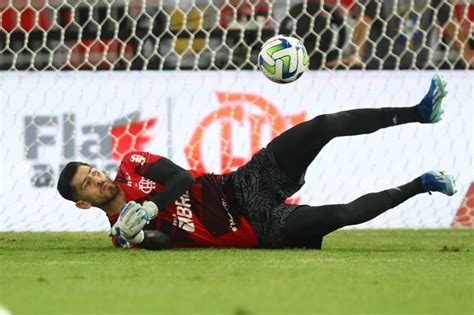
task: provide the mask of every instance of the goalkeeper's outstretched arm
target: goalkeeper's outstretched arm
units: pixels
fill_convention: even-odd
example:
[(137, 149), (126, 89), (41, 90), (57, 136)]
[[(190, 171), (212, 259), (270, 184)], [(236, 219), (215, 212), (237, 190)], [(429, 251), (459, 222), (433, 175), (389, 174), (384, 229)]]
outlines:
[(163, 209), (176, 200), (190, 188), (194, 182), (194, 178), (189, 172), (177, 165), (167, 158), (161, 157), (158, 161), (148, 164), (147, 167), (143, 170), (138, 171), (138, 173), (147, 178), (153, 180), (153, 181), (162, 185), (159, 192), (154, 194), (151, 200), (156, 204), (159, 209)]

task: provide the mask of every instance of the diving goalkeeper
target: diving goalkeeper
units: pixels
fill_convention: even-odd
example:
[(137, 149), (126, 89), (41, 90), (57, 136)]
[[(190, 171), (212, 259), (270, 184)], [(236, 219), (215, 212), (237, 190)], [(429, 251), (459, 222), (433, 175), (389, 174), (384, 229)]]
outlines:
[(288, 129), (255, 154), (249, 162), (228, 174), (201, 173), (181, 168), (168, 159), (148, 152), (131, 152), (122, 159), (115, 181), (90, 165), (79, 162), (70, 162), (61, 172), (57, 187), (61, 196), (74, 202), (78, 208), (98, 207), (106, 213), (111, 226), (112, 243), (117, 247), (135, 247), (149, 249), (159, 249), (185, 247), (232, 247), (261, 248), (303, 247), (320, 249), (324, 236), (345, 226), (359, 224), (370, 220), (416, 195), (436, 191), (451, 196), (456, 192), (454, 178), (439, 171), (430, 171), (398, 187), (364, 195), (349, 203), (317, 206), (284, 204), (284, 200), (292, 195), (302, 187), (306, 170), (325, 145), (333, 138), (371, 133), (380, 129), (410, 123), (435, 123), (441, 120), (443, 112), (442, 101), (446, 94), (446, 84), (439, 75), (434, 75), (428, 92), (417, 106), (398, 108), (358, 109), (321, 115)]

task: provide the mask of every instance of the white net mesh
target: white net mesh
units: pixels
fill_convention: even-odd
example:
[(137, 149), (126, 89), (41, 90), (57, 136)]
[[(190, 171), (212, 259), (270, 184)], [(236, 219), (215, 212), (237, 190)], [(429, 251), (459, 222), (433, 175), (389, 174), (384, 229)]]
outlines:
[[(279, 33), (296, 35), (302, 39), (311, 57), (311, 69), (328, 68), (344, 61), (352, 66), (360, 66), (376, 69), (395, 69), (428, 68), (443, 69), (466, 68), (470, 63), (469, 41), (473, 11), (470, 3), (435, 0), (341, 1), (272, 1), (268, 0), (190, 1), (2, 1), (2, 31), (0, 40), (1, 68), (14, 70), (125, 69), (149, 70), (156, 69), (256, 69), (256, 58), (263, 41)], [(347, 62), (347, 57), (359, 55), (364, 65)]]
[[(1, 1), (0, 69), (5, 70), (0, 77), (2, 117), (1, 143), (2, 171), (0, 230), (103, 230), (108, 223), (99, 211), (82, 213), (60, 198), (54, 187), (61, 167), (71, 160), (81, 160), (104, 168), (112, 177), (121, 156), (131, 150), (142, 149), (169, 157), (184, 167), (225, 173), (247, 161), (252, 153), (287, 128), (317, 114), (358, 107), (405, 106), (416, 104), (425, 93), (433, 71), (396, 71), (409, 69), (442, 71), (449, 83), (447, 119), (433, 127), (409, 126), (362, 137), (339, 140), (329, 145), (307, 173), (307, 184), (292, 200), (310, 204), (345, 202), (363, 193), (392, 187), (432, 169), (444, 168), (457, 176), (460, 193), (454, 198), (433, 197), (416, 199), (366, 225), (372, 227), (429, 227), (472, 226), (474, 214), (472, 191), (472, 94), (472, 49), (472, 24), (474, 7), (471, 3), (429, 0), (341, 1), (76, 1)], [(297, 36), (303, 41), (310, 56), (310, 71), (292, 85), (280, 86), (266, 80), (257, 70), (257, 55), (264, 40), (280, 33)], [(142, 70), (138, 71), (69, 71), (65, 70)], [(143, 70), (194, 70), (190, 71), (147, 71)], [(380, 70), (376, 71), (358, 71), (349, 69)]]

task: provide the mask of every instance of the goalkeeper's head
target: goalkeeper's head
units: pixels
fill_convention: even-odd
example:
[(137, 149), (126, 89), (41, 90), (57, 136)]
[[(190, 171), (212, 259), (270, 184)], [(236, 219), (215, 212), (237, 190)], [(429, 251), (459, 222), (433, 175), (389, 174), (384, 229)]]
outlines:
[(101, 208), (115, 198), (119, 193), (119, 186), (111, 180), (104, 172), (100, 171), (88, 164), (80, 162), (70, 162), (65, 166), (60, 175), (58, 182), (57, 188), (62, 197), (75, 203), (78, 208), (87, 209), (93, 206)]

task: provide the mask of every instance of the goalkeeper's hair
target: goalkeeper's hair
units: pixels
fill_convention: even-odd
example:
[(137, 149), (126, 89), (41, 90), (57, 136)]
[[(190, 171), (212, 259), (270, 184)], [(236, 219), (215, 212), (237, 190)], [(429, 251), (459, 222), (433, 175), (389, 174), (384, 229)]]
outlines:
[(89, 166), (89, 164), (81, 162), (69, 162), (64, 168), (61, 172), (57, 185), (57, 189), (61, 196), (66, 199), (75, 202), (77, 201), (77, 197), (76, 190), (73, 188), (71, 183), (74, 176), (77, 172), (77, 169), (81, 166)]

